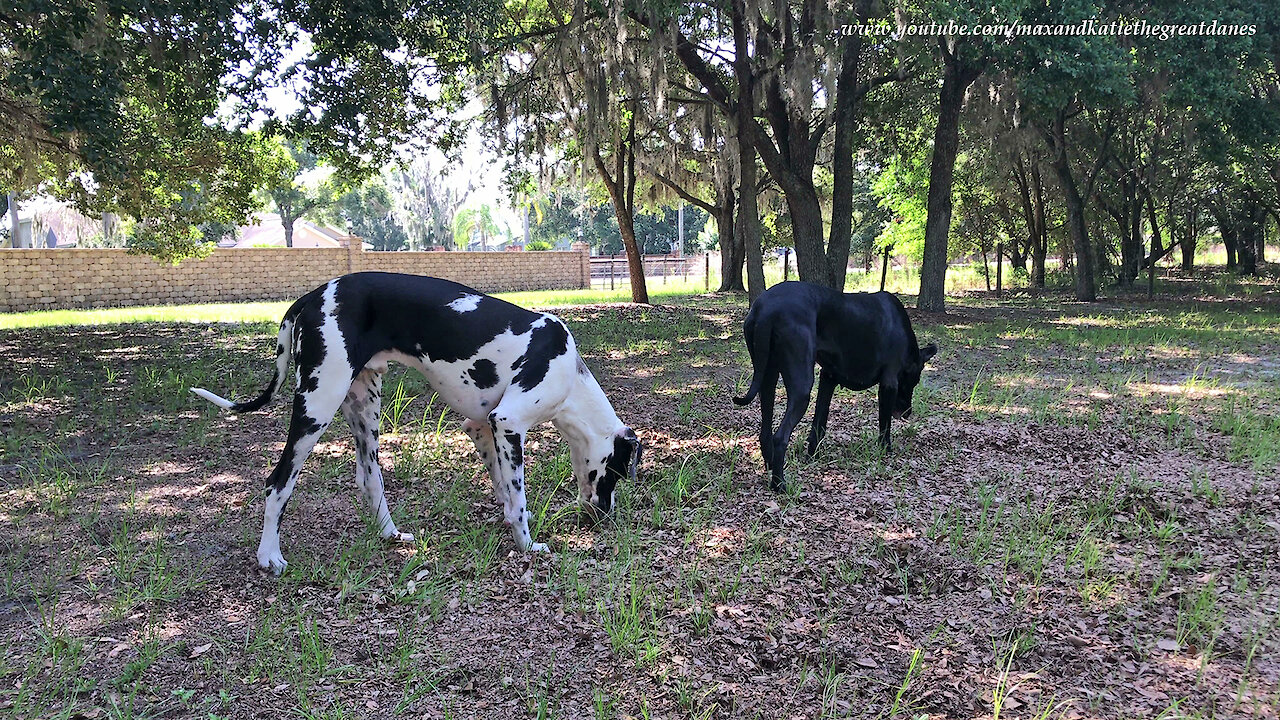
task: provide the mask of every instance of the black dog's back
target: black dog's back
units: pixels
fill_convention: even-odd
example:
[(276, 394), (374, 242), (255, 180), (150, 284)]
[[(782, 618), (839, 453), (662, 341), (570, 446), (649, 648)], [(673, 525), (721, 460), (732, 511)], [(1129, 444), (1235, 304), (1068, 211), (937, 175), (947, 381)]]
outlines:
[(766, 374), (779, 370), (773, 351), (775, 334), (781, 338), (780, 350), (793, 355), (797, 342), (817, 343), (817, 315), (824, 306), (839, 302), (843, 294), (826, 287), (798, 281), (779, 283), (768, 289), (752, 304), (744, 323), (744, 336), (753, 364), (753, 376), (751, 384), (744, 396), (732, 398), (737, 405), (744, 406), (753, 401), (762, 388)]
[[(753, 304), (744, 323), (744, 335), (753, 364), (752, 382), (744, 396), (732, 398), (739, 405), (749, 404), (758, 394), (761, 404), (760, 446), (766, 468), (772, 471), (771, 486), (778, 489), (784, 486), (785, 453), (793, 431), (807, 410), (812, 389), (814, 364), (821, 365), (817, 405), (808, 449), (812, 455), (825, 432), (831, 397), (837, 384), (859, 391), (880, 384), (880, 443), (888, 450), (890, 418), (910, 415), (910, 397), (924, 361), (937, 349), (932, 346), (923, 355), (904, 307), (892, 293), (842, 293), (826, 287), (804, 282), (785, 282), (768, 289)], [(772, 428), (774, 396), (779, 376), (787, 389), (787, 407), (776, 433)]]

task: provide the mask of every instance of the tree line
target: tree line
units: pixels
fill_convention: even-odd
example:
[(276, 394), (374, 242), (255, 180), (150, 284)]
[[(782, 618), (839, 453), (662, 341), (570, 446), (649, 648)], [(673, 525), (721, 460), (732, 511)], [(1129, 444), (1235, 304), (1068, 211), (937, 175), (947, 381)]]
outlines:
[[(941, 310), (947, 265), (959, 256), (1000, 251), (1038, 287), (1051, 266), (1068, 275), (1077, 299), (1094, 300), (1103, 284), (1134, 285), (1142, 272), (1176, 251), (1190, 268), (1198, 241), (1210, 228), (1222, 239), (1232, 271), (1255, 274), (1264, 258), (1269, 224), (1280, 217), (1280, 6), (1235, 0), (1187, 4), (1099, 0), (908, 0), (655, 2), (651, 0), (529, 1), (366, 0), (344, 3), (221, 0), (102, 3), (91, 9), (35, 0), (0, 9), (1, 126), (11, 145), (0, 156), (0, 185), (18, 192), (41, 186), (90, 208), (139, 218), (140, 249), (167, 258), (192, 254), (203, 241), (199, 226), (242, 219), (280, 161), (277, 138), (286, 136), (352, 179), (366, 178), (423, 144), (456, 155), (469, 126), (479, 129), (505, 163), (506, 188), (516, 206), (529, 209), (572, 186), (606, 198), (622, 249), (638, 268), (637, 217), (679, 201), (706, 214), (720, 242), (722, 291), (762, 292), (764, 248), (792, 245), (801, 279), (843, 289), (848, 268), (886, 245), (921, 262), (920, 308)], [(998, 25), (1031, 31), (974, 35), (954, 30)], [(632, 299), (647, 302), (642, 272), (632, 272)], [(926, 23), (952, 28), (950, 34), (905, 32)], [(295, 100), (286, 110), (271, 101), (283, 92)]]

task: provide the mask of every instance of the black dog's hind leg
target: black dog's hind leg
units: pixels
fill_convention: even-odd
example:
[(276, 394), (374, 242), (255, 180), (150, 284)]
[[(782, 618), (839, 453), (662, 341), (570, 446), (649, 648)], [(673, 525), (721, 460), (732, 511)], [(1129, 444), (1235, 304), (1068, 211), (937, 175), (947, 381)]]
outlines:
[(778, 491), (785, 489), (785, 473), (786, 453), (794, 430), (807, 411), (813, 384), (812, 364), (798, 371), (793, 364), (783, 378), (788, 394), (787, 407), (778, 429), (772, 438), (771, 489)]
[(767, 372), (764, 375), (759, 397), (761, 405), (761, 423), (759, 437), (759, 441), (762, 458), (767, 471), (772, 469), (773, 447), (772, 439), (773, 433), (773, 416), (778, 375), (777, 371)]
[(896, 384), (890, 385), (882, 382), (879, 387), (879, 436), (878, 441), (883, 452), (887, 453), (891, 451), (890, 431), (898, 389)]
[(835, 388), (837, 384), (834, 375), (824, 368), (820, 373), (816, 403), (815, 414), (808, 439), (808, 455), (812, 457), (826, 434), (830, 405)]

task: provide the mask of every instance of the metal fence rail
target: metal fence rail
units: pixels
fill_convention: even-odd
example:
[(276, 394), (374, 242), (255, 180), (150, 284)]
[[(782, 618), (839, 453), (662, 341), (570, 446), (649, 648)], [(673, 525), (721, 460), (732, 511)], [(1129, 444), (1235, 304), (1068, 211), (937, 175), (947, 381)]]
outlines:
[[(646, 278), (660, 278), (664, 285), (670, 278), (674, 278), (687, 281), (690, 277), (700, 277), (703, 266), (698, 257), (667, 255), (644, 255), (643, 261)], [(629, 266), (625, 255), (609, 255), (590, 258), (592, 285), (614, 289), (619, 286), (624, 286), (629, 282), (630, 274)]]

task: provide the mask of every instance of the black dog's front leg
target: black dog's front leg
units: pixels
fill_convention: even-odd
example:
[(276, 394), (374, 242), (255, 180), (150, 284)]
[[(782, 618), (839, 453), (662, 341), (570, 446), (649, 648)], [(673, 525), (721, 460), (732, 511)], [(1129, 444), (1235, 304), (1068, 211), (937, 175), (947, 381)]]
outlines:
[(894, 408), (896, 404), (897, 393), (898, 389), (896, 385), (881, 383), (879, 387), (879, 444), (884, 453), (888, 453), (891, 449), (890, 434)]
[(808, 454), (811, 458), (816, 453), (818, 446), (825, 437), (831, 400), (837, 383), (834, 376), (830, 371), (823, 369), (820, 374), (815, 413), (808, 440)]

